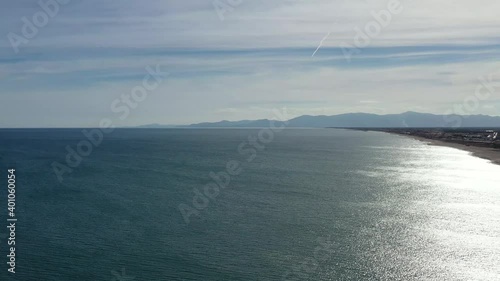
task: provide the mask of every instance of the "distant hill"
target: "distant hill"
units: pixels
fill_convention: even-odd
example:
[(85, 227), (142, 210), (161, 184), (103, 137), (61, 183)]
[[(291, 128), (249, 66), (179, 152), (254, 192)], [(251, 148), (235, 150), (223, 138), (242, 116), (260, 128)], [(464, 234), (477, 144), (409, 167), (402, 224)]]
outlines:
[[(155, 123), (151, 124), (147, 124), (133, 127), (136, 128), (152, 129), (161, 128), (176, 128), (180, 126), (176, 125), (165, 125)], [(127, 128), (131, 128), (129, 127), (124, 127)]]
[(266, 119), (261, 119), (257, 120), (249, 120), (233, 121), (229, 121), (225, 120), (218, 122), (207, 122), (189, 125), (188, 127), (222, 127), (220, 128), (227, 127), (268, 127), (269, 125), (270, 120)]
[[(500, 127), (500, 116), (472, 115), (461, 116), (457, 115), (440, 115), (412, 112), (406, 112), (399, 114), (394, 114), (382, 115), (362, 113), (352, 113), (329, 116), (313, 116), (305, 115), (288, 120), (287, 127), (310, 127), (315, 128), (332, 127), (355, 128), (389, 128), (412, 127)], [(231, 128), (268, 127), (270, 120), (265, 119), (253, 120), (209, 122), (194, 124), (182, 127), (199, 128)], [(280, 126), (282, 122), (277, 121), (275, 126)]]

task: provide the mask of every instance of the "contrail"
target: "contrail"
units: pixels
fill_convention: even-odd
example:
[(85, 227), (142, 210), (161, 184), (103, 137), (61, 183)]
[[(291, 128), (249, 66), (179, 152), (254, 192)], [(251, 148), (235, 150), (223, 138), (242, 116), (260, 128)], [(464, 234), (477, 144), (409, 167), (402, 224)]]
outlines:
[(328, 32), (326, 36), (322, 39), (319, 45), (312, 55), (313, 58), (314, 56), (321, 47), (324, 41), (328, 38), (331, 33), (332, 32)]

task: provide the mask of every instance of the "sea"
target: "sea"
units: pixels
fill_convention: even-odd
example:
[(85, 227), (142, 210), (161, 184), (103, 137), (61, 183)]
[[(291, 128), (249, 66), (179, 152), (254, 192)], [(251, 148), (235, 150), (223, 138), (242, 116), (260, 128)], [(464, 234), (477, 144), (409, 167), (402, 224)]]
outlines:
[[(369, 132), (335, 129), (292, 129), (276, 130), (256, 129), (116, 129), (101, 135), (89, 129), (0, 129), (0, 220), (0, 280), (44, 281), (99, 280), (201, 280), (486, 280), (500, 280), (500, 166), (457, 149), (430, 145), (410, 138), (378, 132)], [(16, 182), (15, 205), (15, 273), (8, 272), (11, 233), (8, 227), (8, 169), (15, 169)]]

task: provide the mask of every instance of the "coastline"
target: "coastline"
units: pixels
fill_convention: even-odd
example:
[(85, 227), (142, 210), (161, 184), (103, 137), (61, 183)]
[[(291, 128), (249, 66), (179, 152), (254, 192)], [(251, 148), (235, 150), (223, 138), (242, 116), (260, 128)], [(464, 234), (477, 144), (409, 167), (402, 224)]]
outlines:
[(469, 152), (473, 156), (488, 160), (495, 164), (500, 165), (500, 149), (495, 149), (490, 147), (476, 146), (471, 145), (469, 146), (463, 144), (452, 142), (443, 141), (441, 140), (431, 139), (419, 136), (402, 134), (391, 132), (385, 132), (387, 133), (401, 136), (405, 137), (409, 137), (419, 141), (427, 143), (429, 145), (440, 146), (444, 146), (458, 149)]

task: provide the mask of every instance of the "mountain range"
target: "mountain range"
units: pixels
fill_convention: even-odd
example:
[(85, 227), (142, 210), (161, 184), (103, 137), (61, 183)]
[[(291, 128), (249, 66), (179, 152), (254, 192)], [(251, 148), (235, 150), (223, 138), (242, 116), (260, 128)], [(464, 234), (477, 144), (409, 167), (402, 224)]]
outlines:
[[(304, 115), (288, 120), (286, 123), (281, 121), (275, 121), (274, 126), (286, 125), (286, 127), (301, 127), (320, 128), (329, 127), (352, 128), (398, 128), (411, 127), (415, 128), (454, 127), (500, 127), (500, 116), (474, 115), (438, 115), (425, 113), (411, 112), (407, 112), (399, 114), (392, 114), (382, 115), (363, 113), (352, 113), (328, 116), (316, 116)], [(216, 122), (207, 122), (176, 127), (199, 128), (239, 128), (262, 127), (270, 127), (270, 119), (261, 119), (259, 120), (224, 121)], [(161, 125), (154, 124), (154, 126), (144, 125), (143, 128), (152, 127), (159, 128)], [(163, 126), (167, 128), (173, 126)]]

